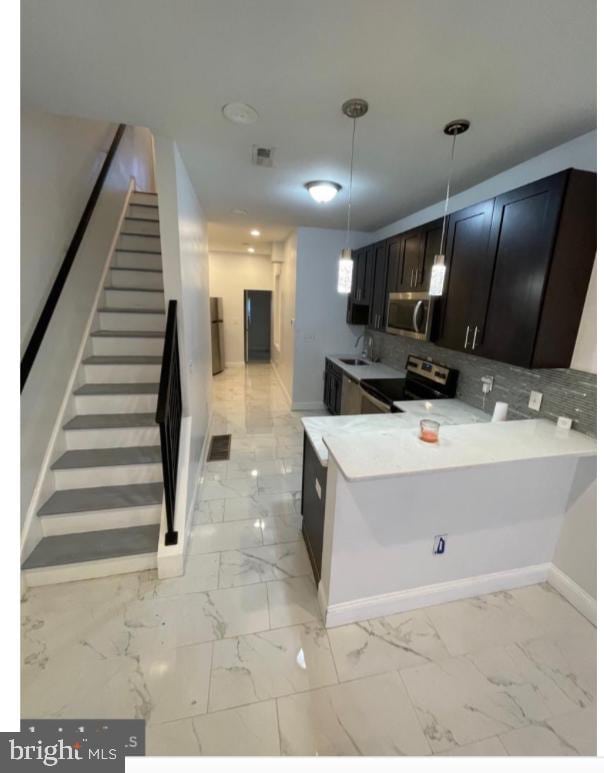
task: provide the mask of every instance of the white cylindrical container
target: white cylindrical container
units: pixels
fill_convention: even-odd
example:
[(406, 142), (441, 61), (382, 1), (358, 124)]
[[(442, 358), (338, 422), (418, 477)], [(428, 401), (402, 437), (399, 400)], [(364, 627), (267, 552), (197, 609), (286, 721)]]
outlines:
[(495, 405), (492, 417), (492, 422), (504, 421), (507, 419), (508, 405), (507, 403), (498, 401)]

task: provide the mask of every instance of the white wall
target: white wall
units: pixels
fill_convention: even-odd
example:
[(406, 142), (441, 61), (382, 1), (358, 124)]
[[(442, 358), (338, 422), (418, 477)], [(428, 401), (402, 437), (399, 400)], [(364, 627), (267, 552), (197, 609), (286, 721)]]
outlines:
[(293, 391), (295, 345), (296, 301), (297, 231), (293, 231), (288, 237), (283, 246), (280, 274), (280, 318), (277, 322), (279, 326), (279, 348), (274, 345), (275, 338), (273, 334), (271, 344), (271, 358), (278, 378), (291, 404)]
[[(347, 295), (337, 293), (338, 260), (340, 252), (345, 243), (345, 230), (310, 228), (298, 228), (297, 235), (295, 357), (293, 384), (293, 407), (299, 409), (323, 408), (323, 378), (324, 362), (326, 354), (353, 353), (355, 341), (363, 331), (363, 326), (351, 326), (346, 323)], [(354, 231), (351, 235), (351, 248), (368, 242), (368, 234)]]
[[(145, 143), (137, 142), (137, 135), (148, 130), (128, 127), (122, 139), (68, 278), (21, 396), (21, 521), (23, 525), (42, 471), (43, 461), (51, 443), (59, 412), (84, 334), (94, 299), (111, 246), (132, 177), (144, 169), (150, 160), (145, 154), (138, 156)], [(36, 224), (32, 226), (37, 233), (22, 256), (25, 265), (22, 269), (21, 283), (23, 292), (33, 280), (32, 271), (43, 270), (44, 259), (34, 245), (41, 245), (44, 227), (64, 234), (66, 226), (59, 217), (52, 198), (53, 163), (40, 164), (40, 186), (48, 192), (44, 197), (22, 195), (21, 207), (22, 222)], [(57, 117), (40, 116), (40, 125), (33, 129), (31, 123), (36, 117), (31, 115), (27, 118), (27, 154), (32, 158), (43, 158), (56, 143)], [(29, 167), (27, 173), (29, 190), (35, 188), (35, 167)], [(77, 222), (90, 191), (83, 185), (81, 207), (76, 218)], [(59, 124), (66, 127), (72, 119), (61, 118)], [(80, 126), (79, 119), (74, 119), (76, 128), (67, 131), (68, 136)], [(40, 285), (30, 296), (30, 300), (42, 290)], [(83, 170), (84, 174), (89, 181), (89, 170)], [(58, 245), (60, 237), (53, 237)]]
[(245, 289), (273, 291), (273, 272), (270, 256), (256, 255), (241, 253), (211, 252), (209, 260), (209, 276), (210, 296), (223, 297), (223, 307), (225, 354), (226, 365), (239, 365), (244, 363), (244, 312), (243, 293)]
[(594, 264), (586, 297), (570, 368), (591, 373), (597, 373), (597, 260)]
[(185, 522), (175, 524), (180, 535), (188, 528), (188, 520), (194, 504), (211, 412), (211, 368), (209, 290), (209, 265), (206, 222), (203, 212), (176, 144), (168, 138), (155, 136), (156, 179), (159, 203), (163, 275), (166, 300), (177, 299), (179, 345), (181, 364), (183, 403), (183, 417), (191, 417), (190, 428), (189, 460), (182, 460), (187, 472), (186, 499), (182, 513), (177, 513)]
[(21, 354), (27, 344), (99, 172), (116, 129), (115, 124), (27, 110), (21, 114), (21, 261)]
[[(596, 172), (597, 163), (596, 130), (588, 133), (547, 151), (465, 190), (451, 196), (449, 210), (455, 211), (570, 167)], [(402, 218), (380, 229), (371, 235), (371, 241), (389, 237), (442, 216), (444, 201), (440, 201), (432, 205)], [(471, 132), (465, 137), (458, 142), (471, 142)], [(452, 189), (455, 190), (455, 180), (453, 176)]]
[(566, 575), (594, 599), (597, 597), (597, 525), (596, 521), (597, 509), (596, 460), (579, 460), (573, 490), (570, 496), (566, 514), (554, 556), (554, 564)]

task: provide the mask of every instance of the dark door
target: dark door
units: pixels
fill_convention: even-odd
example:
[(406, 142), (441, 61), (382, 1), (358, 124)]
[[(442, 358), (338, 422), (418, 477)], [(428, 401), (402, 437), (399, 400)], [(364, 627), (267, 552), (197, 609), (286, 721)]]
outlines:
[(373, 280), (369, 317), (369, 326), (380, 331), (385, 328), (386, 297), (387, 291), (388, 266), (387, 243), (383, 242), (376, 244), (375, 250)]
[(245, 362), (264, 361), (270, 361), (271, 311), (271, 291), (259, 290), (244, 290), (244, 348)]
[(489, 255), (489, 239), (493, 210), (493, 199), (458, 211), (450, 216), (447, 236), (446, 261), (448, 277), (441, 331), (437, 344), (450, 348), (471, 351), (479, 347), (483, 333), (493, 268), (493, 257)]
[(527, 367), (531, 366), (532, 354), (538, 327), (542, 300), (555, 238), (567, 174), (563, 173), (534, 183), (496, 198), (495, 202), (489, 249), (490, 257), (495, 266), (484, 339), (481, 354), (487, 357)]

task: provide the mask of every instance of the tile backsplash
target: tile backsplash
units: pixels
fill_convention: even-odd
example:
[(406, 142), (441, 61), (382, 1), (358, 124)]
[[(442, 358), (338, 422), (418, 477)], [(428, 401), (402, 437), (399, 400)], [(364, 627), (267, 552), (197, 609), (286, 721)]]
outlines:
[[(383, 362), (395, 368), (404, 368), (408, 354), (414, 354), (459, 370), (457, 396), (472, 406), (492, 413), (495, 402), (500, 400), (509, 404), (509, 418), (545, 418), (556, 421), (559, 416), (570, 417), (573, 421), (573, 428), (592, 436), (596, 437), (596, 395), (597, 375), (570, 369), (543, 369), (531, 370), (487, 359), (398, 336), (371, 331), (374, 341), (374, 354)], [(541, 409), (538, 413), (527, 407), (531, 389), (543, 393)], [(493, 391), (487, 394), (483, 404), (481, 376), (492, 376), (494, 380)]]

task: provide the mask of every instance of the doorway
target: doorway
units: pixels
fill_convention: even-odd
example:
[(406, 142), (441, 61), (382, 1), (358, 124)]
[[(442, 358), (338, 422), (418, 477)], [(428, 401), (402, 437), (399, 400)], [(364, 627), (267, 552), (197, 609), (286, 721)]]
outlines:
[(244, 290), (244, 352), (245, 362), (269, 362), (271, 349), (271, 300), (272, 292), (264, 290)]

